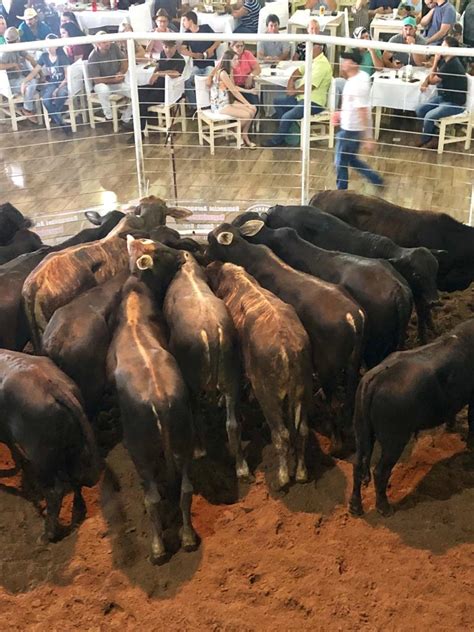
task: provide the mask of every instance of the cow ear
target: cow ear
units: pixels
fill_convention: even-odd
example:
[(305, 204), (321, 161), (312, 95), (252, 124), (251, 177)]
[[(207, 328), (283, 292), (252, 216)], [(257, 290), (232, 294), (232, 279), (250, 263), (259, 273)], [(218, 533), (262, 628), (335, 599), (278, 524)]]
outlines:
[(100, 214), (96, 211), (86, 211), (84, 214), (87, 220), (92, 224), (98, 226), (100, 226), (102, 222), (102, 218)]
[(131, 234), (127, 234), (127, 238), (126, 236), (127, 242), (127, 250), (129, 255), (131, 255), (131, 251), (132, 245), (135, 240), (135, 239)]
[(136, 264), (137, 268), (142, 271), (153, 268), (153, 258), (149, 255), (143, 255), (137, 259)]
[(245, 236), (251, 237), (255, 235), (262, 229), (265, 224), (263, 220), (249, 220), (239, 227), (239, 230), (242, 235)]
[(443, 262), (448, 255), (448, 251), (444, 250), (434, 249), (430, 249), (430, 251), (438, 261), (438, 263), (439, 263)]
[(169, 215), (175, 219), (186, 219), (192, 215), (192, 211), (188, 209), (181, 207), (168, 207), (165, 214)]
[(217, 237), (217, 242), (222, 245), (226, 246), (231, 244), (233, 240), (234, 236), (231, 232), (230, 232), (225, 231), (220, 233)]

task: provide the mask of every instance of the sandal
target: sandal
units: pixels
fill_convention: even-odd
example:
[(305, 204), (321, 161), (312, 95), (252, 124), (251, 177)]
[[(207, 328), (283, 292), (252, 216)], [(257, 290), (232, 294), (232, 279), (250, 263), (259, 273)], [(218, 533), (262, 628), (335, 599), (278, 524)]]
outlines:
[(244, 143), (245, 147), (249, 148), (250, 149), (255, 149), (257, 148), (257, 144), (253, 142), (249, 142), (251, 143)]

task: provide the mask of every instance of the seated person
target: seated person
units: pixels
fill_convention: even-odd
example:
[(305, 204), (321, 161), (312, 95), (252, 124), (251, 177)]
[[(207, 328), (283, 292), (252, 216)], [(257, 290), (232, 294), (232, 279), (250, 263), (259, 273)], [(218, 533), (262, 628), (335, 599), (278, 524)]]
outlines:
[[(157, 62), (156, 70), (151, 77), (147, 86), (139, 86), (138, 91), (140, 114), (140, 124), (142, 132), (144, 131), (148, 120), (153, 124), (156, 120), (156, 115), (149, 114), (148, 109), (150, 106), (163, 103), (165, 98), (165, 86), (166, 76), (174, 77), (178, 77), (183, 73), (185, 66), (185, 61), (182, 55), (178, 51), (176, 42), (172, 41), (163, 41), (163, 49)], [(133, 144), (134, 136), (128, 142)]]
[(468, 85), (465, 69), (459, 58), (449, 54), (449, 48), (458, 47), (460, 43), (454, 38), (448, 35), (444, 40), (440, 54), (435, 56), (431, 72), (420, 87), (420, 91), (425, 91), (429, 85), (437, 85), (437, 96), (432, 98), (426, 103), (417, 108), (416, 113), (418, 118), (423, 120), (422, 136), (416, 146), (436, 149), (438, 141), (435, 135), (436, 130), (435, 121), (442, 118), (462, 113), (465, 109)]
[[(155, 17), (155, 22), (156, 26), (154, 30), (155, 33), (172, 32), (176, 32), (175, 27), (170, 25), (169, 17), (165, 9), (159, 9)], [(151, 58), (159, 58), (161, 53), (163, 50), (163, 42), (159, 40), (150, 40), (146, 48), (146, 55)]]
[[(116, 44), (112, 42), (97, 42), (88, 59), (88, 74), (94, 86), (94, 89), (100, 102), (106, 120), (112, 120), (112, 111), (110, 97), (113, 94), (118, 94), (125, 97), (130, 98), (130, 86), (125, 80), (125, 75), (128, 69), (128, 63), (127, 59)], [(126, 123), (131, 120), (132, 112), (131, 102), (124, 111), (122, 115), (122, 121)], [(106, 31), (100, 31), (95, 35), (106, 35)]]
[(6, 43), (6, 41), (4, 37), (4, 34), (7, 28), (7, 24), (6, 20), (3, 15), (0, 15), (0, 45)]
[[(321, 32), (319, 23), (317, 19), (313, 18), (309, 20), (307, 28), (307, 34), (317, 35), (319, 34), (323, 35), (327, 35), (328, 34), (324, 31)], [(301, 42), (297, 44), (295, 53), (293, 57), (293, 61), (305, 61), (305, 56), (306, 46), (305, 42)]]
[(45, 39), (48, 34), (51, 33), (51, 29), (46, 23), (39, 20), (37, 12), (34, 8), (27, 8), (23, 16), (18, 16), (18, 18), (23, 20), (18, 27), (20, 34), (20, 38), (22, 42), (30, 42)]
[(178, 4), (177, 0), (154, 0), (153, 9), (152, 15), (157, 15), (161, 10), (165, 12), (169, 19), (171, 23), (172, 30), (178, 30), (174, 28), (173, 21), (178, 20)]
[[(426, 56), (418, 53), (384, 51), (383, 56), (384, 63), (386, 67), (396, 68), (410, 64), (416, 66), (422, 66), (426, 60)], [(423, 37), (416, 32), (416, 20), (412, 17), (405, 17), (402, 22), (402, 29), (401, 33), (390, 38), (389, 42), (394, 43), (411, 45), (415, 44), (419, 45), (423, 45), (427, 43)]]
[[(21, 109), (21, 114), (26, 117), (33, 123), (37, 124), (37, 119), (35, 115), (35, 98), (37, 86), (37, 82), (35, 78), (28, 79), (30, 72), (36, 65), (34, 58), (25, 51), (17, 52), (0, 52), (0, 70), (7, 70), (11, 90), (14, 95), (23, 95), (23, 106)], [(19, 42), (20, 38), (19, 30), (14, 27), (11, 27), (5, 30), (4, 36), (6, 44), (10, 44)]]
[[(259, 76), (261, 72), (259, 63), (254, 55), (250, 51), (246, 50), (243, 42), (233, 42), (230, 47), (238, 58), (233, 60), (232, 68), (233, 74), (233, 82), (240, 88), (244, 88), (251, 91), (255, 86), (255, 77)], [(259, 100), (257, 94), (253, 93), (248, 93), (246, 100), (253, 105), (257, 105)]]
[(229, 11), (234, 18), (238, 19), (238, 25), (234, 30), (235, 33), (257, 33), (258, 29), (259, 14), (261, 6), (258, 0), (236, 0), (235, 8), (229, 7)]
[[(87, 60), (90, 54), (93, 50), (92, 44), (80, 44), (78, 45), (70, 45), (64, 47), (64, 51), (72, 63), (80, 59)], [(60, 34), (61, 38), (78, 37), (85, 36), (85, 33), (73, 22), (64, 22), (60, 28)]]
[[(365, 72), (371, 77), (376, 70), (382, 70), (384, 66), (382, 51), (371, 48), (359, 48), (361, 59), (359, 66), (360, 70)], [(363, 27), (359, 27), (354, 30), (353, 35), (354, 39), (366, 40), (370, 40), (371, 38), (368, 30)]]
[[(196, 107), (195, 85), (194, 78), (197, 75), (209, 75), (215, 66), (216, 55), (216, 51), (219, 45), (219, 41), (210, 41), (192, 41), (184, 42), (180, 51), (183, 56), (187, 56), (193, 58), (193, 66), (190, 77), (185, 81), (186, 95), (186, 100), (191, 109)], [(202, 25), (198, 26), (198, 19), (197, 14), (193, 11), (188, 11), (182, 18), (182, 23), (186, 33), (214, 33), (213, 29), (208, 25)]]
[(394, 9), (398, 9), (399, 3), (400, 5), (400, 0), (370, 0), (369, 7), (369, 16), (371, 19), (380, 15), (388, 14), (392, 14)]
[[(138, 40), (134, 40), (135, 55), (136, 61), (143, 61), (147, 59), (146, 52), (145, 48), (140, 44)], [(127, 19), (124, 19), (119, 26), (118, 33), (127, 32), (133, 32), (133, 29), (130, 23)], [(121, 49), (125, 56), (127, 56), (127, 41), (122, 41), (117, 43), (120, 49)]]
[(416, 2), (412, 2), (408, 0), (406, 2), (402, 2), (399, 6), (398, 11), (398, 16), (402, 18), (409, 17), (413, 17), (415, 20), (419, 14), (421, 18), (422, 2), (419, 0)]
[(80, 29), (79, 23), (75, 14), (71, 11), (64, 11), (61, 13), (60, 20), (60, 26), (61, 26), (66, 23), (72, 22), (73, 23)]
[[(286, 137), (294, 120), (302, 119), (304, 115), (304, 80), (305, 64), (303, 63), (295, 70), (288, 81), (287, 96), (275, 99), (274, 104), (276, 116), (280, 121), (277, 134), (264, 144), (264, 146), (271, 147), (286, 145)], [(332, 68), (324, 53), (324, 46), (319, 44), (313, 44), (313, 48), (311, 106), (311, 115), (318, 114), (326, 108), (332, 79)]]
[[(278, 41), (276, 38), (275, 41), (265, 42), (258, 42), (257, 47), (257, 58), (263, 62), (277, 62), (289, 59), (290, 53), (290, 44), (287, 42)], [(277, 15), (271, 14), (266, 17), (266, 33), (271, 34), (278, 35), (279, 31), (280, 21)]]
[(474, 48), (474, 0), (470, 0), (466, 6), (463, 15), (463, 42), (466, 46)]
[(337, 4), (336, 0), (307, 0), (305, 4), (305, 8), (318, 13), (321, 7), (330, 12), (337, 10)]
[(39, 58), (37, 64), (29, 74), (27, 78), (27, 81), (41, 75), (43, 76), (43, 81), (40, 86), (41, 97), (45, 107), (54, 124), (62, 128), (67, 135), (71, 133), (70, 127), (64, 124), (62, 117), (62, 112), (68, 96), (66, 70), (70, 62), (66, 54), (62, 48), (55, 45), (54, 40), (58, 39), (55, 34), (50, 34), (45, 38), (49, 45), (47, 51), (43, 52)]
[[(249, 93), (249, 91), (237, 86), (232, 79), (232, 70), (238, 62), (238, 57), (236, 52), (231, 48), (226, 51), (218, 64), (208, 78), (207, 81), (211, 94), (211, 111), (231, 116), (241, 120), (241, 125), (242, 139), (245, 145), (252, 149), (256, 148), (256, 144), (251, 141), (248, 135), (250, 126), (256, 114), (256, 107), (248, 102), (246, 97)], [(233, 98), (232, 104), (231, 97)]]
[(449, 0), (435, 0), (435, 6), (421, 19), (420, 23), (425, 29), (424, 35), (426, 44), (436, 45), (440, 45), (450, 30), (457, 20), (456, 10)]

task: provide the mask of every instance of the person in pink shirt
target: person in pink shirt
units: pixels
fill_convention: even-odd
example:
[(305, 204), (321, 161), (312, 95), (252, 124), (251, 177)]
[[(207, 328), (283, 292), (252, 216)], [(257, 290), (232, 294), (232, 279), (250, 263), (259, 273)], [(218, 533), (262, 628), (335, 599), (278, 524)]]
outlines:
[[(247, 89), (251, 89), (255, 87), (255, 77), (260, 75), (261, 71), (260, 65), (255, 56), (250, 51), (246, 50), (243, 42), (234, 42), (230, 47), (236, 54), (238, 59), (233, 66), (233, 80), (236, 85)], [(259, 99), (258, 95), (246, 93), (246, 98), (249, 103), (253, 105), (258, 105)]]

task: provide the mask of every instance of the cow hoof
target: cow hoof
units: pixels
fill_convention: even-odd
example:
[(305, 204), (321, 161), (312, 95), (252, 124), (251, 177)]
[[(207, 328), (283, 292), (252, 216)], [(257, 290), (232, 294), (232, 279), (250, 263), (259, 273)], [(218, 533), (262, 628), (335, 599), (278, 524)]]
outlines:
[(195, 551), (198, 547), (198, 539), (196, 533), (191, 529), (181, 530), (181, 531), (181, 546), (184, 551), (189, 552)]
[(308, 482), (308, 472), (305, 466), (298, 466), (296, 471), (295, 478), (296, 482), (300, 483), (304, 483)]
[(250, 474), (249, 468), (247, 462), (243, 460), (241, 465), (236, 467), (236, 475), (238, 479), (242, 479), (249, 480), (252, 478)]
[(363, 515), (364, 513), (362, 504), (360, 500), (358, 499), (351, 499), (349, 505), (349, 513), (354, 516), (359, 517)]
[(386, 501), (384, 503), (380, 502), (376, 504), (376, 508), (379, 513), (384, 517), (388, 517), (392, 516), (395, 512), (394, 508)]
[(158, 553), (154, 553), (152, 552), (150, 556), (150, 560), (153, 565), (159, 566), (163, 565), (167, 562), (169, 558), (169, 554), (166, 551)]

